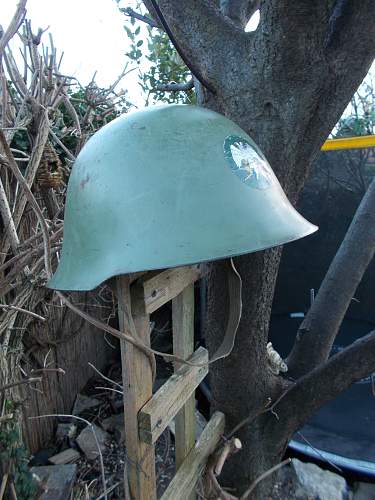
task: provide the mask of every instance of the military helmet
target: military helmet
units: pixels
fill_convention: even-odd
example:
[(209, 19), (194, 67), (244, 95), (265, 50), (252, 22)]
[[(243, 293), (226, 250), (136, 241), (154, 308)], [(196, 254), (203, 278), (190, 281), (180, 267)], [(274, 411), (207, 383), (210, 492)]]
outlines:
[(76, 160), (69, 180), (65, 212), (64, 237), (61, 259), (57, 271), (48, 284), (51, 288), (63, 290), (90, 290), (112, 276), (134, 272), (180, 266), (253, 252), (293, 241), (316, 231), (317, 227), (309, 223), (292, 207), (264, 155), (254, 142), (239, 126), (218, 113), (192, 105), (165, 105), (150, 107), (121, 116), (99, 130), (85, 145)]

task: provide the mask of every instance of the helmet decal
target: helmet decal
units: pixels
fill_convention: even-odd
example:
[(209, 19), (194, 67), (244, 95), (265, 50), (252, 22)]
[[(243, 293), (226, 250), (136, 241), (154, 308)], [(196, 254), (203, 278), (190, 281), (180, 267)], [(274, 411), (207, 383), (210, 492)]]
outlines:
[(262, 190), (269, 188), (273, 181), (273, 177), (272, 172), (267, 162), (247, 140), (238, 136), (232, 135), (226, 137), (223, 147), (225, 156), (231, 169), (242, 182), (248, 186)]

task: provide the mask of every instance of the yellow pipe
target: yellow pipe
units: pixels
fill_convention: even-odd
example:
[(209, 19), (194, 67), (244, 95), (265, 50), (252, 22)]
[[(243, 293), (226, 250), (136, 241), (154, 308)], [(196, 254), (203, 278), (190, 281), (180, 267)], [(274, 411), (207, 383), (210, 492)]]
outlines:
[(352, 149), (368, 148), (375, 147), (375, 135), (368, 135), (366, 136), (347, 137), (336, 139), (329, 139), (325, 142), (321, 148), (322, 151)]

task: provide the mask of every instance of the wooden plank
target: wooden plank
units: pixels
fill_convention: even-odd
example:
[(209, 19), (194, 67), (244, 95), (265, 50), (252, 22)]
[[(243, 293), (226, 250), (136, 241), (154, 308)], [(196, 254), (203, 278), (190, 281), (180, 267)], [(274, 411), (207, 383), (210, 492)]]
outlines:
[(190, 452), (172, 480), (169, 486), (160, 500), (184, 500), (195, 491), (196, 484), (204, 469), (208, 457), (215, 449), (224, 431), (225, 419), (224, 415), (220, 412), (215, 412), (194, 447)]
[[(173, 339), (173, 353), (185, 359), (192, 355), (194, 348), (194, 284), (191, 284), (180, 293), (176, 298), (172, 300), (172, 317)], [(178, 413), (175, 420), (175, 446), (176, 470), (178, 470), (195, 443), (195, 427), (196, 423), (195, 412), (195, 394), (193, 394)], [(179, 364), (175, 362), (175, 371), (179, 370)]]
[(144, 278), (140, 278), (137, 282), (143, 287), (144, 299), (146, 306), (146, 312), (150, 314), (178, 295), (188, 286), (198, 280), (201, 276), (200, 265), (192, 265), (194, 266), (181, 267), (172, 269), (168, 269), (159, 273), (151, 277), (145, 276)]
[[(170, 422), (172, 420), (194, 392), (196, 388), (208, 373), (208, 365), (202, 366), (194, 366), (182, 365), (168, 380), (141, 409), (138, 414), (139, 432), (142, 441), (150, 444), (155, 442)], [(195, 363), (207, 363), (208, 359), (208, 351), (201, 346), (192, 356), (191, 361)]]
[[(156, 500), (155, 459), (154, 446), (144, 443), (139, 439), (138, 428), (138, 412), (152, 396), (152, 375), (149, 360), (141, 351), (131, 344), (121, 341), (121, 352), (124, 395), (125, 440), (127, 455), (126, 461), (128, 480), (131, 498), (135, 500)], [(121, 330), (127, 328), (131, 331), (135, 330), (145, 344), (150, 345), (150, 327), (149, 316), (145, 310), (144, 302), (137, 286), (133, 286), (130, 299), (130, 280), (129, 276), (124, 275), (117, 277), (117, 291), (119, 311), (119, 321)], [(129, 311), (132, 311), (133, 322), (129, 316)]]
[(75, 462), (81, 458), (81, 455), (77, 450), (69, 448), (53, 456), (48, 459), (52, 464), (57, 465), (67, 464)]

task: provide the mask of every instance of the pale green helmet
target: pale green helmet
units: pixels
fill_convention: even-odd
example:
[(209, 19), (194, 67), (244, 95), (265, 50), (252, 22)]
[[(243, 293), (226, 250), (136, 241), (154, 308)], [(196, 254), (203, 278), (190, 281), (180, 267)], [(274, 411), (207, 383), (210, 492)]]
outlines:
[(200, 107), (185, 105), (166, 105), (147, 108), (119, 117), (98, 131), (83, 148), (74, 165), (68, 187), (65, 215), (63, 248), (59, 267), (47, 286), (62, 290), (90, 290), (112, 276), (140, 271), (180, 266), (248, 253), (283, 244), (303, 237), (315, 231), (317, 227), (309, 223), (292, 207), (264, 156), (250, 137), (237, 125), (222, 115)]

